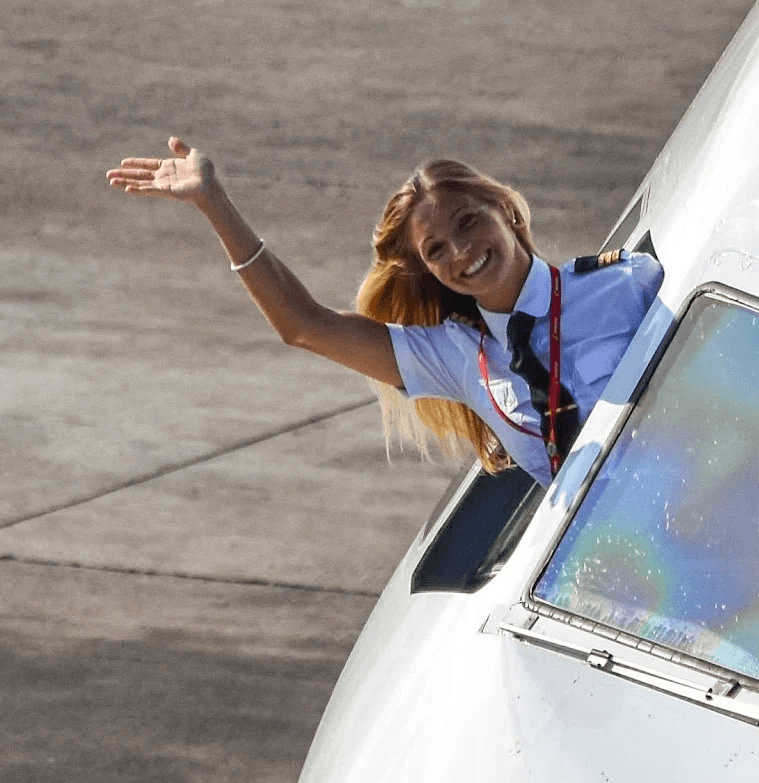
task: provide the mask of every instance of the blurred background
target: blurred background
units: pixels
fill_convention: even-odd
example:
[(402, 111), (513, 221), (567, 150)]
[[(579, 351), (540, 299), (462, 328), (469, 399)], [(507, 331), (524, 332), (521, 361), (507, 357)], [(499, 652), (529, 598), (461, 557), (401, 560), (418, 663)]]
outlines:
[(235, 279), (211, 231), (189, 207), (129, 199), (107, 187), (104, 172), (127, 156), (163, 156), (172, 133), (211, 155), (239, 208), (321, 302), (347, 309), (371, 258), (370, 234), (388, 195), (425, 159), (444, 156), (463, 160), (521, 189), (533, 209), (533, 230), (543, 257), (556, 261), (597, 250), (728, 41), (753, 4), (750, 0), (563, 0), (259, 0), (5, 1), (0, 43), (0, 152), (2, 163), (0, 198), (0, 430), (3, 466), (0, 499), (0, 779), (6, 783), (294, 782), (336, 677), (377, 596), (458, 466), (422, 463), (409, 448), (386, 459), (377, 406), (364, 379), (278, 343)]

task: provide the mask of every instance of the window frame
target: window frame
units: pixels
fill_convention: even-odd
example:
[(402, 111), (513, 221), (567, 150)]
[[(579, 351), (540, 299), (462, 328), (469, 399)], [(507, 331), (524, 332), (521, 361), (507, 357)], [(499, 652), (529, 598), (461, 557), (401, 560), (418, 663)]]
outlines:
[(533, 591), (553, 558), (560, 543), (568, 531), (589, 490), (616, 444), (645, 390), (680, 328), (685, 315), (698, 297), (707, 296), (737, 306), (753, 310), (759, 315), (759, 297), (718, 282), (710, 282), (697, 286), (683, 302), (667, 331), (642, 374), (631, 395), (569, 506), (547, 548), (527, 581), (520, 600), (522, 606), (539, 617), (546, 617), (591, 633), (595, 636), (619, 642), (629, 647), (710, 675), (728, 679), (753, 690), (759, 689), (759, 679), (650, 640), (554, 606), (535, 597)]

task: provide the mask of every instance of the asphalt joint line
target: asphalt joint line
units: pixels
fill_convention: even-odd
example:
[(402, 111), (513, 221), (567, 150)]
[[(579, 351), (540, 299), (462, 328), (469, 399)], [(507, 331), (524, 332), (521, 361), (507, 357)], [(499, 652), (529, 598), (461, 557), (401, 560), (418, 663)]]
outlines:
[(171, 474), (212, 461), (230, 454), (274, 439), (280, 436), (298, 431), (304, 428), (377, 403), (377, 398), (373, 396), (322, 413), (316, 414), (265, 432), (253, 437), (235, 442), (192, 458), (169, 464), (150, 472), (129, 478), (101, 489), (45, 508), (5, 522), (0, 522), (0, 529), (8, 528), (46, 516), (50, 514), (83, 505), (111, 494), (140, 485)]
[(60, 561), (21, 557), (13, 555), (1, 555), (0, 563), (7, 562), (36, 567), (62, 568), (82, 571), (173, 579), (209, 583), (295, 590), (299, 591), (371, 598), (378, 599), (381, 593), (377, 591), (345, 588), (334, 586), (321, 586), (311, 584), (241, 577), (226, 577), (149, 569), (103, 565), (90, 565), (69, 561)]

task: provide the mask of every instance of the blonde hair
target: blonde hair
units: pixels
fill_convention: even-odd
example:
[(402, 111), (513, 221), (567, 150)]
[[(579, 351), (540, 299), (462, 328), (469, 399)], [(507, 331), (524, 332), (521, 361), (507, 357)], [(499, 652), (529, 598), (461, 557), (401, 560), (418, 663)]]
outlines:
[[(479, 320), (480, 315), (473, 297), (457, 293), (440, 283), (427, 268), (408, 240), (408, 221), (415, 207), (428, 196), (447, 191), (464, 193), (501, 210), (523, 248), (530, 253), (536, 252), (530, 229), (530, 212), (526, 200), (516, 191), (460, 162), (448, 160), (436, 160), (422, 166), (390, 197), (373, 235), (374, 261), (356, 296), (356, 311), (380, 322), (427, 326), (439, 325), (453, 314)], [(410, 401), (392, 386), (372, 381), (379, 397), (388, 449), (394, 432), (416, 443), (423, 455), (428, 456), (430, 437), (447, 457), (458, 458), (474, 451), (488, 472), (495, 473), (513, 464), (490, 428), (466, 404), (429, 398)]]

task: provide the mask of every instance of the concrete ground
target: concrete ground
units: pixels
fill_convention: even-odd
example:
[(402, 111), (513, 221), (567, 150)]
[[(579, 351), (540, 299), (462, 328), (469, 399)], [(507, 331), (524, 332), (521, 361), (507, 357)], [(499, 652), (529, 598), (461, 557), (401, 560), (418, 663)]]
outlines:
[(752, 5), (751, 0), (572, 0), (365, 0), (308, 2), (48, 0), (32, 4), (10, 1), (0, 30), (2, 187), (0, 191), (0, 426), (3, 466), (0, 500), (0, 779), (3, 783), (294, 782), (333, 683), (379, 592), (450, 478), (455, 466), (427, 465), (407, 450), (386, 463), (376, 403), (362, 378), (279, 344), (236, 283), (211, 232), (188, 207), (130, 200), (108, 188), (103, 173), (127, 155), (162, 155), (168, 135), (179, 134), (215, 159), (241, 209), (323, 303), (347, 308), (368, 262), (370, 232), (386, 198), (420, 160), (441, 155), (463, 159), (515, 185), (530, 199), (539, 248), (550, 261), (597, 249), (726, 44)]

